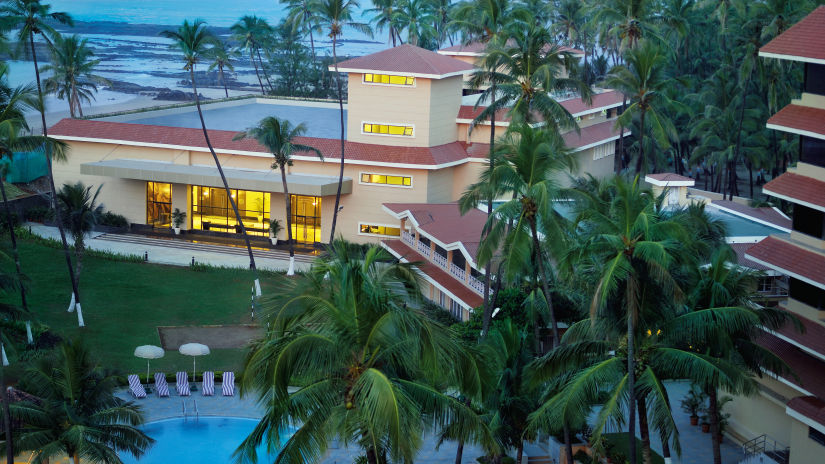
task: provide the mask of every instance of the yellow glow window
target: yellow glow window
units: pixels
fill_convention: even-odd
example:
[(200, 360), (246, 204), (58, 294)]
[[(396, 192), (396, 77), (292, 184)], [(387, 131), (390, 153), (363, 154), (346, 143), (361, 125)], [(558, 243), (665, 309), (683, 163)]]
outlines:
[(415, 77), (407, 76), (402, 76), (368, 73), (363, 74), (363, 83), (384, 84), (388, 85), (411, 86), (415, 85)]
[(395, 125), (381, 124), (363, 123), (362, 128), (364, 133), (379, 134), (401, 136), (413, 136), (413, 126)]
[(360, 232), (365, 234), (369, 234), (391, 236), (400, 236), (400, 228), (396, 227), (381, 226), (365, 224), (360, 224)]
[(397, 186), (411, 186), (411, 177), (403, 176), (397, 176), (363, 173), (361, 176), (361, 183), (379, 184)]

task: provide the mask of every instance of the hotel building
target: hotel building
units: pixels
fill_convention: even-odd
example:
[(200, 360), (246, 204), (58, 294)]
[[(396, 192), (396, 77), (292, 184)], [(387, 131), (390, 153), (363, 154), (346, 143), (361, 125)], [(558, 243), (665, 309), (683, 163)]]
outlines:
[(758, 54), (762, 57), (803, 64), (805, 78), (801, 96), (782, 109), (768, 120), (768, 128), (798, 135), (800, 142), (799, 162), (785, 173), (765, 185), (763, 191), (767, 194), (793, 204), (791, 233), (771, 235), (746, 251), (746, 259), (788, 276), (788, 298), (780, 306), (801, 320), (806, 331), (800, 333), (791, 324), (775, 332), (765, 333), (759, 342), (781, 357), (794, 372), (789, 376), (769, 372), (759, 380), (759, 393), (750, 397), (738, 397), (729, 407), (731, 431), (746, 441), (745, 451), (754, 462), (788, 462), (795, 464), (821, 462), (825, 453), (825, 32), (825, 6), (820, 6), (804, 19), (761, 48)]

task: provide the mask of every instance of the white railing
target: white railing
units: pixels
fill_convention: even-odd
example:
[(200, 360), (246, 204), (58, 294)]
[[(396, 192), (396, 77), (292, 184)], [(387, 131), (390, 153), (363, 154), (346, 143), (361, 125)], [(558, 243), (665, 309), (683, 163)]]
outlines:
[(403, 242), (411, 246), (411, 247), (415, 245), (415, 240), (414, 236), (410, 233), (406, 231), (403, 231), (401, 235), (402, 242)]
[(468, 280), (468, 283), (471, 289), (472, 289), (483, 296), (484, 288), (484, 283), (474, 277), (470, 276)]
[(465, 281), (465, 270), (453, 263), (451, 263), (449, 268), (450, 274), (462, 281), (462, 282)]
[(430, 246), (420, 241), (419, 240), (416, 244), (417, 250), (421, 253), (428, 258), (430, 258), (432, 250), (431, 250)]
[(447, 258), (436, 252), (432, 255), (433, 262), (434, 262), (441, 267), (446, 269), (447, 267)]

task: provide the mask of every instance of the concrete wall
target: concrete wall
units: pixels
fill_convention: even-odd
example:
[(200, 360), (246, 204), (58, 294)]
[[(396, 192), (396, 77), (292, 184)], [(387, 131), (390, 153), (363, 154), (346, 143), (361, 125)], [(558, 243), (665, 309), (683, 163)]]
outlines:
[(590, 174), (598, 178), (603, 178), (611, 176), (614, 170), (615, 150), (614, 142), (607, 142), (612, 148), (610, 154), (597, 160), (594, 160), (594, 154), (596, 147), (579, 151), (575, 153), (578, 165), (573, 177), (578, 177)]
[(809, 438), (809, 426), (796, 420), (791, 420), (791, 424), (790, 459), (789, 464), (809, 464), (823, 461), (823, 455), (825, 455), (825, 447)]
[(429, 147), (453, 142), (457, 140), (455, 129), (455, 121), (461, 105), (462, 81), (462, 76), (455, 76), (431, 81), (429, 125)]
[(790, 424), (792, 420), (785, 412), (785, 403), (792, 398), (801, 394), (789, 386), (769, 377), (765, 376), (758, 380), (762, 385), (760, 391), (750, 397), (738, 396), (725, 407), (725, 411), (731, 414), (729, 421), (729, 432), (739, 439), (746, 441), (765, 434), (786, 445), (791, 444), (791, 433)]

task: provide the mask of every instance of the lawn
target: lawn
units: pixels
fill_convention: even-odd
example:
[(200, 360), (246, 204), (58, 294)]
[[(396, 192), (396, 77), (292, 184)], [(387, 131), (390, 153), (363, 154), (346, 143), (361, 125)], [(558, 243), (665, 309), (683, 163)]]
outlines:
[[(612, 445), (612, 449), (628, 456), (629, 452), (628, 434), (623, 432), (618, 433), (611, 433), (603, 434), (603, 436), (608, 443)], [(643, 460), (642, 453), (642, 444), (641, 440), (637, 438), (636, 440), (637, 456), (637, 463), (642, 464)], [(652, 464), (664, 464), (664, 459), (657, 453), (653, 450), (651, 450)]]
[[(66, 312), (71, 293), (63, 251), (29, 240), (21, 240), (20, 248), (23, 271), (30, 279), (29, 304), (37, 319), (65, 338), (80, 337), (92, 347), (102, 366), (129, 372), (146, 372), (146, 361), (133, 356), (134, 347), (146, 344), (161, 345), (156, 326), (188, 326), (250, 323), (251, 272), (243, 270), (221, 269), (195, 270), (188, 268), (113, 260), (90, 255), (84, 259), (80, 285), (85, 328), (78, 328), (76, 314)], [(198, 359), (198, 370), (240, 370), (244, 353), (243, 349), (220, 349)], [(168, 349), (164, 358), (152, 361), (152, 371), (192, 370), (192, 359)], [(266, 291), (267, 278), (262, 279)]]

